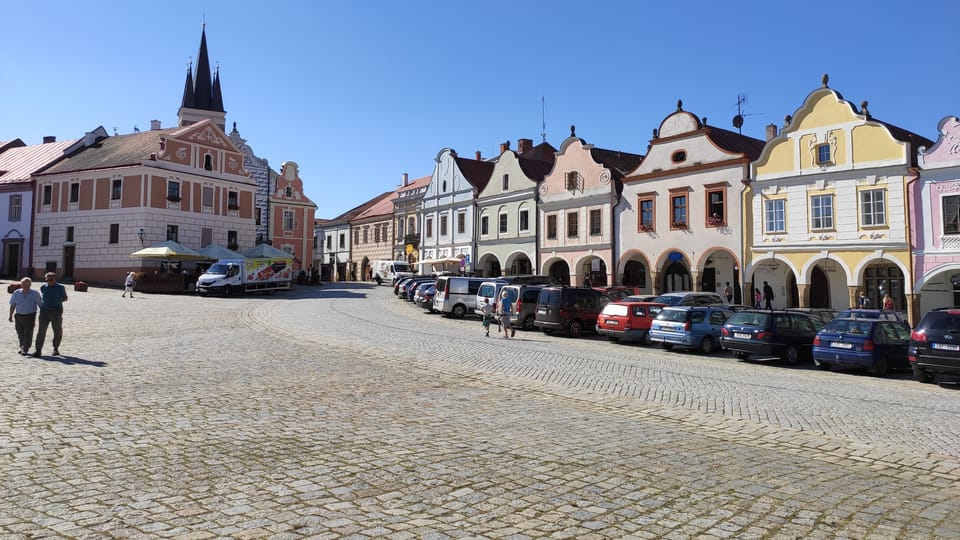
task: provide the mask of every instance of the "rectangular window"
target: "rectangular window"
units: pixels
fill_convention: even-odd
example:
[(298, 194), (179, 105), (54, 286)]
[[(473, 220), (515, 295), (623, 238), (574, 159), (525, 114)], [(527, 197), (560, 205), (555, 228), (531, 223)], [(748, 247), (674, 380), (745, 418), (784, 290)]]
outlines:
[(673, 195), (671, 198), (671, 222), (672, 228), (686, 228), (688, 224), (687, 217), (687, 195)]
[(49, 227), (45, 226), (41, 228), (41, 246), (48, 246), (50, 237), (50, 231)]
[(576, 171), (566, 172), (565, 183), (565, 188), (568, 190), (573, 190), (577, 189), (578, 185), (578, 174)]
[(519, 231), (529, 231), (529, 211), (526, 209), (521, 209), (519, 212)]
[(431, 217), (425, 220), (426, 237), (428, 238), (432, 238), (433, 236), (433, 218)]
[(871, 190), (865, 190), (860, 192), (861, 211), (861, 225), (869, 227), (874, 226), (882, 226), (886, 224), (885, 217), (885, 190), (881, 189), (875, 189)]
[(210, 186), (203, 186), (201, 193), (201, 203), (203, 207), (212, 207), (214, 203), (214, 188)]
[(109, 229), (109, 244), (117, 244), (119, 241), (119, 223), (113, 223), (115, 224), (110, 224)]
[(819, 165), (832, 164), (830, 152), (830, 145), (826, 143), (817, 145), (816, 149), (817, 155), (817, 164)]
[(167, 200), (174, 202), (178, 202), (181, 200), (180, 195), (180, 182), (176, 181), (168, 181), (167, 186)]
[(447, 229), (448, 221), (448, 215), (440, 215), (440, 223), (439, 228), (440, 226), (439, 236), (447, 236), (448, 232), (448, 227)]
[(654, 198), (650, 197), (641, 199), (637, 202), (640, 210), (639, 215), (639, 229), (642, 231), (650, 231), (654, 230), (655, 218)]
[(171, 241), (178, 242), (178, 225), (167, 225), (166, 232), (166, 240)]
[(785, 199), (765, 200), (764, 215), (765, 232), (770, 233), (780, 233), (785, 232)]
[(239, 249), (238, 238), (238, 234), (236, 230), (227, 230), (227, 245), (228, 249), (236, 250)]
[(259, 208), (255, 208), (255, 223), (258, 227), (259, 226), (261, 225), (262, 215), (262, 208), (257, 207)]
[(238, 191), (228, 191), (227, 204), (228, 202), (228, 209), (233, 210), (239, 210), (239, 206)]
[(509, 175), (507, 174), (503, 174), (502, 179), (502, 190), (506, 192), (509, 188)]
[(508, 214), (504, 212), (504, 213), (499, 214), (499, 234), (503, 234), (507, 232), (508, 220)]
[(52, 185), (44, 185), (43, 187), (42, 204), (46, 206), (47, 205), (51, 205), (52, 197)]
[(363, 227), (362, 235), (363, 237), (363, 243), (365, 244), (369, 242), (369, 228), (370, 227), (367, 226)]
[(599, 209), (594, 209), (590, 211), (590, 229), (589, 234), (592, 236), (600, 236), (602, 232), (602, 211)]
[(466, 214), (465, 210), (457, 213), (457, 234), (465, 234), (465, 228)]
[(353, 229), (353, 244), (355, 245), (359, 244), (359, 229)]
[(13, 222), (18, 222), (21, 220), (22, 212), (22, 194), (11, 194), (9, 200), (9, 210), (8, 221)]
[(74, 182), (70, 184), (69, 203), (77, 203), (79, 200), (79, 190), (80, 186), (79, 182)]
[(122, 191), (122, 179), (113, 179), (111, 186), (111, 200), (120, 200)]
[(706, 191), (707, 199), (707, 207), (708, 211), (707, 218), (707, 226), (720, 226), (725, 225), (725, 218), (726, 214), (725, 207), (725, 189), (715, 189)]
[(549, 239), (557, 239), (557, 215), (547, 215), (546, 226), (546, 237)]
[(285, 231), (294, 231), (294, 212), (290, 210), (283, 210), (283, 226)]
[(943, 234), (960, 234), (960, 196), (955, 195), (953, 196), (946, 196), (942, 198), (942, 208)]
[(811, 220), (811, 229), (816, 230), (833, 229), (834, 224), (833, 197), (832, 193), (824, 195), (814, 195), (810, 197)]
[(414, 217), (409, 217), (408, 220), (407, 234), (415, 234), (416, 232), (416, 218)]
[(208, 227), (201, 228), (201, 247), (207, 247), (213, 243), (213, 229)]
[(331, 249), (333, 249), (334, 246), (332, 238), (332, 235), (328, 235), (326, 239), (326, 246), (330, 248)]
[(339, 237), (339, 249), (345, 249), (345, 234), (340, 232)]
[(481, 217), (481, 236), (485, 236), (489, 234), (489, 216), (485, 215)]
[(74, 226), (68, 226), (66, 229), (66, 237), (65, 241), (68, 242), (74, 242), (74, 230), (75, 230)]
[(578, 237), (578, 214), (575, 212), (571, 212), (567, 214), (567, 238), (574, 238)]
[(374, 241), (378, 244), (381, 240), (381, 230), (380, 225), (375, 225), (374, 228)]

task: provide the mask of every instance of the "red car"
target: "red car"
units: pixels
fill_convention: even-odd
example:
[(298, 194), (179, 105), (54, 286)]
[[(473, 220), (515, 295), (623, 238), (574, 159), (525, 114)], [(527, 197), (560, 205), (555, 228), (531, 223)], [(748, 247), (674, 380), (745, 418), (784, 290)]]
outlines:
[(607, 304), (597, 318), (596, 330), (599, 335), (606, 335), (611, 341), (626, 340), (639, 341), (647, 346), (651, 343), (649, 332), (650, 327), (653, 320), (665, 305), (661, 303), (645, 302), (618, 301)]

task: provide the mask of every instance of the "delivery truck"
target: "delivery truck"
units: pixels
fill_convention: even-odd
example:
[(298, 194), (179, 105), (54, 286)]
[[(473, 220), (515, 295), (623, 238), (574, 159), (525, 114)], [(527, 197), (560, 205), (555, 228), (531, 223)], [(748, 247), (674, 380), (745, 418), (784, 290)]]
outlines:
[(414, 274), (413, 269), (408, 262), (400, 260), (395, 261), (389, 260), (378, 260), (373, 262), (372, 268), (373, 278), (379, 286), (384, 282), (395, 283), (399, 279), (410, 277)]
[(202, 295), (217, 294), (230, 295), (234, 293), (260, 291), (268, 293), (278, 290), (290, 290), (293, 277), (292, 259), (282, 258), (243, 258), (241, 259), (222, 259), (208, 268), (197, 280), (196, 291)]

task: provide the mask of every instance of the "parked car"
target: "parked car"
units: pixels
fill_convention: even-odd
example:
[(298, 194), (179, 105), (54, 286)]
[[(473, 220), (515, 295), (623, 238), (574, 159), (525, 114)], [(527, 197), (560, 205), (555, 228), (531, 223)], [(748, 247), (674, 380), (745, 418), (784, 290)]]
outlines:
[(649, 331), (652, 322), (664, 306), (662, 303), (618, 301), (609, 303), (604, 307), (597, 319), (596, 330), (598, 334), (607, 336), (611, 341), (638, 341), (646, 345), (651, 343)]
[(837, 318), (837, 310), (830, 308), (785, 308), (786, 311), (800, 312), (808, 314), (817, 319), (824, 325)]
[(813, 317), (807, 313), (782, 310), (755, 310), (738, 311), (725, 322), (720, 340), (723, 347), (731, 350), (738, 359), (745, 359), (752, 354), (778, 357), (790, 364), (796, 363), (801, 356), (809, 356), (812, 351), (813, 342), (818, 330)]
[(476, 278), (457, 276), (442, 276), (437, 279), (436, 286), (436, 292), (433, 305), (434, 310), (455, 318), (464, 318), (468, 313), (472, 314), (476, 308), (476, 295), (482, 283), (487, 280), (480, 278)]
[(652, 322), (649, 333), (651, 341), (661, 343), (662, 347), (669, 350), (676, 346), (687, 348), (698, 349), (705, 354), (709, 354), (717, 347), (722, 329), (724, 324), (734, 313), (723, 306), (664, 306)]
[(718, 293), (704, 292), (672, 292), (658, 296), (652, 301), (664, 304), (668, 306), (697, 305), (725, 304), (724, 300)]
[(501, 292), (506, 291), (509, 299), (512, 303), (511, 312), (511, 322), (514, 327), (518, 327), (526, 330), (534, 329), (534, 323), (536, 315), (537, 305), (540, 290), (545, 286), (543, 285), (522, 285), (514, 284), (503, 287)]
[(875, 319), (892, 320), (906, 322), (906, 317), (904, 313), (896, 311), (885, 310), (865, 308), (851, 308), (841, 311), (836, 314), (835, 318), (858, 318)]
[(435, 279), (430, 277), (415, 277), (406, 281), (401, 285), (398, 296), (401, 300), (413, 301), (413, 290), (417, 285), (428, 282), (435, 282)]
[(908, 349), (908, 358), (916, 380), (925, 383), (933, 382), (936, 374), (960, 374), (960, 309), (952, 308), (942, 308), (928, 312), (913, 331)]
[[(431, 281), (426, 281), (416, 286), (414, 290), (413, 301), (417, 306), (423, 306), (424, 298), (426, 291), (430, 289), (432, 286), (435, 291), (435, 280), (429, 280)], [(432, 294), (431, 296), (431, 303), (432, 301)]]
[(650, 295), (638, 294), (628, 296), (622, 299), (622, 301), (633, 302), (652, 302), (660, 295)]
[(619, 301), (631, 295), (639, 294), (639, 290), (637, 287), (627, 286), (610, 286), (608, 287), (593, 287), (597, 290), (605, 294), (614, 301)]
[(548, 334), (558, 330), (566, 332), (569, 337), (579, 337), (584, 331), (595, 332), (597, 318), (608, 299), (601, 292), (591, 288), (567, 286), (549, 286), (541, 289), (538, 298), (534, 325)]
[(910, 340), (910, 330), (899, 322), (876, 319), (863, 319), (843, 318), (831, 320), (816, 336), (813, 345), (813, 356), (815, 364), (822, 369), (833, 367), (864, 367), (872, 374), (883, 376), (891, 369), (908, 369), (907, 351)]
[(498, 302), (499, 295), (501, 290), (504, 286), (509, 284), (509, 281), (500, 279), (490, 279), (483, 282), (478, 289), (475, 301), (475, 306), (474, 313), (479, 316), (482, 315), (482, 307), (487, 299), (490, 304), (495, 306)]

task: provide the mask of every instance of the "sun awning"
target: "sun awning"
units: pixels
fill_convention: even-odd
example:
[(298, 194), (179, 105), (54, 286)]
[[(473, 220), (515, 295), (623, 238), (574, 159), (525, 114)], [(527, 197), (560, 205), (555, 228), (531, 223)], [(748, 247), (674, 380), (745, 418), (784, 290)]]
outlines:
[(462, 258), (458, 257), (446, 257), (448, 258), (432, 259), (427, 259), (419, 261), (415, 264), (421, 265), (426, 264), (431, 264), (435, 265), (438, 264), (461, 264)]
[(130, 258), (157, 259), (182, 260), (208, 260), (207, 256), (174, 241), (166, 241), (149, 247), (143, 248), (130, 254)]

